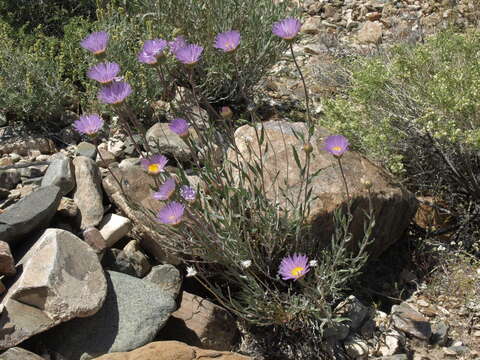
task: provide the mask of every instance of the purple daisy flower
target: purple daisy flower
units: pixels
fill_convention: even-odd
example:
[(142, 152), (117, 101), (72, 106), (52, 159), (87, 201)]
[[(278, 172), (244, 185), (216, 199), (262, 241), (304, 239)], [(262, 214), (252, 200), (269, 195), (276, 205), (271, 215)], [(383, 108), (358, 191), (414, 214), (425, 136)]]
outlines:
[(166, 40), (160, 39), (149, 40), (145, 41), (141, 51), (137, 57), (140, 62), (148, 64), (153, 64), (157, 63), (158, 58), (163, 55), (164, 50), (168, 44)]
[(169, 199), (175, 191), (176, 183), (174, 178), (169, 178), (159, 187), (158, 191), (153, 194), (153, 198), (157, 200), (160, 200), (164, 201)]
[(98, 98), (102, 103), (109, 104), (118, 104), (122, 103), (125, 99), (127, 97), (131, 94), (132, 90), (131, 86), (127, 82), (123, 81), (115, 81), (100, 89), (98, 94)]
[(185, 185), (183, 185), (180, 189), (180, 194), (183, 199), (189, 202), (194, 202), (196, 198), (196, 190), (189, 186)]
[(120, 67), (119, 64), (110, 62), (105, 62), (97, 64), (88, 70), (87, 75), (90, 79), (95, 80), (103, 84), (109, 83), (115, 79), (117, 75), (120, 71)]
[(236, 30), (232, 30), (221, 33), (220, 33), (216, 36), (214, 46), (216, 48), (224, 51), (225, 52), (231, 52), (235, 50), (238, 46), (240, 42), (241, 38), (240, 32)]
[(75, 121), (73, 125), (74, 129), (81, 134), (89, 135), (93, 135), (100, 131), (103, 126), (104, 122), (102, 118), (97, 114), (86, 115), (80, 116), (80, 119)]
[(189, 135), (189, 125), (187, 121), (185, 119), (181, 118), (175, 118), (170, 122), (169, 126), (170, 130), (181, 137), (185, 137)]
[(168, 42), (168, 45), (172, 54), (175, 54), (179, 49), (184, 47), (188, 45), (188, 44), (183, 36), (178, 36), (172, 41)]
[(293, 256), (285, 257), (281, 262), (278, 273), (282, 278), (284, 280), (289, 280), (291, 279), (296, 280), (303, 276), (310, 270), (309, 265), (309, 261), (307, 256), (298, 254), (293, 254)]
[(203, 47), (200, 46), (195, 44), (190, 44), (178, 49), (175, 53), (175, 55), (178, 61), (179, 61), (186, 65), (192, 65), (198, 62), (203, 51)]
[(167, 204), (158, 212), (157, 217), (158, 221), (164, 224), (173, 225), (177, 225), (181, 223), (183, 219), (184, 209), (185, 211), (185, 206), (178, 202), (173, 201), (173, 202)]
[(95, 32), (89, 35), (84, 39), (80, 43), (81, 47), (91, 52), (95, 55), (98, 55), (104, 53), (107, 47), (109, 39), (109, 33), (102, 31), (98, 32)]
[(328, 136), (325, 140), (325, 145), (324, 150), (328, 151), (328, 152), (337, 157), (341, 157), (348, 149), (349, 145), (348, 139), (341, 135), (330, 135), (332, 136)]
[(149, 174), (156, 175), (161, 172), (163, 172), (168, 160), (165, 156), (158, 154), (148, 158), (143, 158), (140, 162), (142, 166)]
[(301, 24), (299, 20), (294, 18), (288, 18), (274, 23), (272, 30), (273, 34), (286, 40), (290, 40), (294, 39), (299, 32), (301, 27)]

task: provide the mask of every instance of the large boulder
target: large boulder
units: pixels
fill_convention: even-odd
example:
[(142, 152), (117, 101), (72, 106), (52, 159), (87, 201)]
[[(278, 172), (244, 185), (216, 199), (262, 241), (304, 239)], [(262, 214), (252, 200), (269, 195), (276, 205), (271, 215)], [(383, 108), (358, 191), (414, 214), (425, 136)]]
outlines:
[(102, 181), (100, 172), (94, 160), (84, 156), (78, 156), (72, 161), (75, 168), (75, 173), (76, 187), (74, 193), (74, 200), (78, 207), (80, 214), (81, 221), (80, 228), (84, 230), (88, 228), (97, 226), (103, 218), (104, 213), (103, 200), (103, 194), (101, 184)]
[[(370, 194), (374, 211), (375, 225), (372, 236), (375, 240), (370, 249), (371, 256), (377, 256), (400, 238), (406, 229), (417, 208), (417, 201), (413, 195), (394, 182), (387, 173), (364, 157), (353, 151), (347, 151), (341, 159), (352, 202), (351, 207), (353, 218), (350, 228), (356, 243), (364, 236), (365, 212), (368, 211)], [(300, 136), (307, 137), (307, 126), (303, 123), (294, 123), (283, 121), (269, 121), (256, 126), (260, 138), (260, 127), (264, 129), (264, 142), (261, 148), (266, 194), (272, 200), (277, 201), (280, 206), (292, 210), (297, 199), (304, 188), (301, 174), (295, 160), (293, 148), (297, 151), (301, 166), (305, 165), (306, 156)], [(310, 141), (313, 147), (310, 173), (319, 172), (310, 184), (311, 192), (311, 209), (308, 222), (312, 224), (313, 233), (321, 242), (328, 243), (334, 231), (333, 217), (335, 210), (346, 207), (346, 192), (337, 160), (330, 154), (324, 150), (324, 139), (331, 134), (325, 129), (317, 128)], [(235, 131), (235, 142), (241, 154), (241, 165), (258, 161), (260, 154), (255, 128), (246, 124)], [(236, 153), (231, 148), (226, 157), (233, 162), (237, 161)], [(366, 182), (372, 183), (370, 189), (365, 186)], [(238, 177), (238, 171), (232, 170)]]
[[(132, 350), (151, 342), (159, 330), (163, 327), (170, 315), (175, 310), (176, 304), (172, 297), (163, 292), (155, 285), (137, 278), (117, 272), (108, 271), (106, 275), (108, 286), (107, 298), (101, 310), (91, 317), (73, 320), (63, 324), (51, 330), (46, 338), (50, 348), (67, 359), (87, 360), (110, 352), (124, 352)], [(63, 341), (58, 341), (59, 337)]]
[(61, 188), (62, 195), (65, 195), (72, 191), (75, 186), (74, 170), (72, 164), (70, 160), (67, 156), (62, 153), (58, 153), (53, 155), (50, 159), (50, 163), (40, 185), (45, 186), (52, 185), (56, 185)]
[(16, 345), (35, 334), (42, 332), (68, 320), (78, 317), (87, 317), (96, 313), (101, 307), (106, 297), (107, 287), (103, 271), (96, 254), (87, 244), (74, 235), (66, 231), (58, 229), (47, 229), (41, 237), (20, 261), (16, 266), (23, 270), (17, 281), (11, 287), (0, 304), (3, 309), (0, 315), (0, 349), (5, 349)]
[(95, 359), (96, 360), (207, 360), (211, 359), (220, 360), (250, 360), (253, 358), (230, 352), (225, 352), (213, 350), (207, 350), (192, 346), (176, 341), (161, 341), (151, 343), (128, 353), (116, 353), (105, 355)]
[(24, 197), (15, 204), (7, 208), (5, 212), (0, 215), (0, 238), (13, 246), (20, 242), (23, 238), (34, 230), (47, 227), (56, 211), (61, 199), (61, 189), (54, 185), (42, 187), (41, 188)]

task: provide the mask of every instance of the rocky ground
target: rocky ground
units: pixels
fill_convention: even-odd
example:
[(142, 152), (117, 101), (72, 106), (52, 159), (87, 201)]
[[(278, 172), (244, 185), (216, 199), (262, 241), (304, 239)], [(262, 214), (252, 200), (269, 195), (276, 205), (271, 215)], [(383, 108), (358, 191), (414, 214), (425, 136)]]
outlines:
[[(135, 205), (157, 212), (160, 204), (151, 199), (152, 178), (143, 171), (133, 143), (120, 131), (102, 140), (99, 146), (83, 141), (68, 128), (54, 139), (38, 136), (18, 136), (10, 126), (0, 129), (0, 347), (2, 360), (51, 359), (139, 359), (276, 359), (275, 351), (270, 349), (271, 358), (262, 354), (255, 340), (239, 330), (234, 318), (218, 305), (198, 295), (185, 279), (185, 269), (158, 245), (162, 233)], [(351, 320), (326, 334), (325, 351), (334, 356), (356, 359), (374, 358), (388, 360), (480, 359), (480, 265), (477, 259), (444, 249), (444, 255), (425, 271), (415, 268), (421, 263), (412, 261), (405, 267), (391, 269), (392, 278), (369, 279), (380, 283), (380, 297), (388, 298), (388, 306), (376, 307), (373, 298), (352, 295), (337, 307), (337, 313)], [(336, 92), (346, 81), (336, 59), (353, 52), (369, 54), (398, 41), (417, 42), (448, 23), (466, 26), (479, 21), (479, 7), (475, 1), (375, 1), (355, 0), (335, 1), (307, 0), (302, 3), (305, 18), (302, 40), (294, 49), (306, 74), (313, 98), (315, 114), (321, 115), (321, 99)], [(404, 233), (417, 205), (414, 195), (387, 184), (387, 175), (359, 155), (352, 153), (346, 160), (353, 196), (361, 196), (363, 189), (359, 178), (368, 176), (379, 193), (403, 194), (387, 206), (380, 202), (390, 228), (377, 228), (386, 238), (377, 244), (378, 256), (373, 265), (384, 266), (399, 248), (390, 244), (406, 240)], [(268, 103), (278, 110), (275, 119), (288, 115), (284, 111), (304, 97), (299, 78), (295, 77), (291, 62), (285, 58), (276, 67), (265, 88)], [(188, 163), (192, 155), (181, 139), (169, 131), (166, 124), (157, 123), (148, 130), (147, 136), (160, 152), (172, 159)], [(325, 177), (320, 179), (319, 188), (326, 189), (332, 209), (342, 203), (340, 191)], [(276, 142), (280, 122), (265, 123), (273, 146), (280, 147), (284, 140)], [(418, 226), (429, 226), (424, 220), (432, 215), (434, 208), (422, 206), (415, 218)], [(107, 168), (120, 177), (129, 196), (122, 193)], [(248, 126), (237, 131), (236, 138), (240, 144), (251, 130)], [(272, 170), (285, 170), (276, 163), (271, 163)], [(199, 180), (192, 177), (190, 181), (193, 186)], [(246, 353), (249, 357), (228, 351)], [(318, 143), (326, 134), (319, 134)]]

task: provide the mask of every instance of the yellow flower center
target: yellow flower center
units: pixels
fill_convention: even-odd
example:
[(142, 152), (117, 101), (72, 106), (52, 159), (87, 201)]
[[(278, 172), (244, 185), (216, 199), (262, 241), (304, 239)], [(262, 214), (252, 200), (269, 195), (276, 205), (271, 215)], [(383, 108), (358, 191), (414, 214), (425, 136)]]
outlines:
[(150, 164), (148, 167), (148, 172), (153, 174), (157, 174), (160, 171), (159, 166), (158, 164)]
[(298, 267), (293, 268), (291, 271), (292, 276), (297, 277), (301, 276), (304, 269), (304, 267), (296, 266)]
[(334, 151), (338, 151), (337, 152), (342, 150), (340, 146), (336, 146), (332, 147), (333, 152)]

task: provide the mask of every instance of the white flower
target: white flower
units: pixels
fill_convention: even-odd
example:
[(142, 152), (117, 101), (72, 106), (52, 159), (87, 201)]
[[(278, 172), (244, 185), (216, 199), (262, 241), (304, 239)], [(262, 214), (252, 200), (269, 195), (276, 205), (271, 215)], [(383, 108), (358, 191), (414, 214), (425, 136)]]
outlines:
[(316, 260), (312, 260), (310, 261), (309, 262), (309, 267), (314, 267), (318, 266), (318, 261)]
[(251, 266), (252, 262), (251, 260), (245, 260), (240, 262), (242, 268), (245, 269), (249, 268)]
[(192, 277), (197, 275), (197, 272), (195, 268), (193, 267), (187, 266), (187, 269), (186, 267), (187, 272), (186, 277)]

